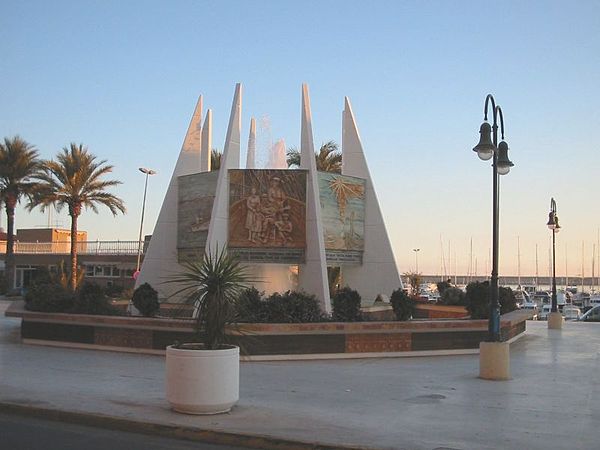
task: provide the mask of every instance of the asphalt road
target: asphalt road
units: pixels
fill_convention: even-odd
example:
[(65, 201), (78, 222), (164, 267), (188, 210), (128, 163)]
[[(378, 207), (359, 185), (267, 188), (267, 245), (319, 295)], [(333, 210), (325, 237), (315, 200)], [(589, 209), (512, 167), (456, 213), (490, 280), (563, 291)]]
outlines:
[(12, 415), (0, 413), (0, 450), (123, 450), (157, 450), (161, 449), (176, 450), (198, 449), (203, 450), (244, 450), (240, 447), (225, 446), (173, 439), (141, 434), (98, 428), (45, 420), (18, 415)]

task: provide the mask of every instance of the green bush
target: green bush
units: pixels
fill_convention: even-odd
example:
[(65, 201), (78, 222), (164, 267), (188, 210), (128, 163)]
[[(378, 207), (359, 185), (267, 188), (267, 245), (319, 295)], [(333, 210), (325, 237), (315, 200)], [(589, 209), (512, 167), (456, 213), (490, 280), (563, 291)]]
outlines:
[[(490, 297), (490, 285), (488, 281), (484, 282), (473, 282), (468, 285), (466, 289), (465, 301), (467, 310), (470, 314), (472, 319), (489, 319)], [(500, 314), (504, 314), (517, 309), (515, 296), (511, 288), (505, 287), (499, 287)]]
[(501, 309), (501, 314), (505, 314), (512, 311), (518, 309), (517, 304), (517, 300), (513, 290), (509, 287), (499, 287), (499, 298)]
[(138, 309), (143, 316), (152, 317), (158, 313), (160, 309), (160, 305), (157, 291), (152, 288), (150, 284), (144, 283), (137, 288), (134, 292), (132, 298), (133, 305)]
[(332, 318), (333, 320), (346, 322), (359, 321), (361, 320), (361, 313), (360, 309), (361, 303), (361, 297), (358, 292), (348, 287), (344, 287), (335, 294), (332, 299), (332, 305), (333, 309)]
[(0, 295), (3, 295), (7, 293), (7, 280), (4, 272), (0, 272)]
[(38, 282), (34, 282), (28, 289), (25, 296), (25, 308), (31, 311), (60, 313), (67, 312), (73, 307), (74, 299), (74, 295), (58, 283), (51, 282), (47, 280)]
[(288, 291), (282, 294), (275, 293), (268, 297), (265, 302), (265, 307), (266, 313), (265, 318), (265, 322), (272, 323), (301, 323), (318, 322), (327, 320), (320, 308), (319, 303), (315, 296), (300, 292), (292, 291)]
[(112, 284), (105, 287), (104, 290), (105, 295), (112, 298), (119, 298), (122, 294), (125, 288), (121, 285), (116, 284)]
[(405, 321), (411, 319), (415, 308), (415, 303), (403, 289), (399, 288), (392, 293), (390, 300), (394, 313), (398, 321)]
[(466, 304), (465, 299), (465, 293), (461, 289), (454, 287), (449, 287), (444, 289), (440, 299), (439, 303), (445, 305), (458, 305), (463, 306)]
[(256, 288), (252, 287), (243, 291), (236, 302), (236, 308), (237, 322), (254, 323), (261, 323), (266, 322), (267, 316), (267, 308), (266, 303), (263, 299), (263, 293), (259, 292)]
[(452, 287), (452, 284), (449, 282), (451, 281), (439, 281), (441, 282), (437, 282), (436, 285), (438, 293), (440, 296), (441, 298), (443, 295), (445, 290)]
[(77, 314), (106, 315), (119, 315), (120, 313), (118, 309), (111, 305), (107, 297), (105, 296), (103, 288), (94, 283), (84, 282), (76, 296), (71, 312)]

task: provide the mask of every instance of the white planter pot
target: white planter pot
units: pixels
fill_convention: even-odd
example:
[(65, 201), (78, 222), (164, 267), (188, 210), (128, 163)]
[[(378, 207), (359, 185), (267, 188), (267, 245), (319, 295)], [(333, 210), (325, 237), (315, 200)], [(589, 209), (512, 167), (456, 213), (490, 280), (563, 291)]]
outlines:
[(166, 389), (167, 399), (173, 410), (184, 413), (193, 414), (215, 414), (229, 411), (239, 398), (239, 347), (233, 346), (224, 346), (225, 348), (217, 350), (197, 350), (177, 348), (169, 346), (166, 351)]

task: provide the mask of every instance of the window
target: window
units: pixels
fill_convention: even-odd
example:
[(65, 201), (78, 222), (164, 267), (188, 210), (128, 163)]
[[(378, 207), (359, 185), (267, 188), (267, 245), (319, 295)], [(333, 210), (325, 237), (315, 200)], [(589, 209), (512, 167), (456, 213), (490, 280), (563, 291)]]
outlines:
[(118, 267), (113, 265), (86, 265), (86, 277), (97, 277), (114, 278), (120, 276), (120, 271)]

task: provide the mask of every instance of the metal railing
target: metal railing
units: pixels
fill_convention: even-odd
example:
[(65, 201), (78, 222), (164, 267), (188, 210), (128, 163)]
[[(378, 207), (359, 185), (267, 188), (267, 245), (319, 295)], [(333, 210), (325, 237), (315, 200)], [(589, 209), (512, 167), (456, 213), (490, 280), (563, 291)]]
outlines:
[[(81, 255), (136, 255), (138, 250), (139, 241), (100, 241), (85, 241), (77, 243), (77, 252)], [(20, 242), (16, 241), (14, 249), (15, 254), (70, 254), (71, 246), (71, 242)], [(5, 253), (6, 249), (6, 241), (0, 242), (0, 253)], [(144, 242), (142, 242), (142, 255), (144, 252)]]

